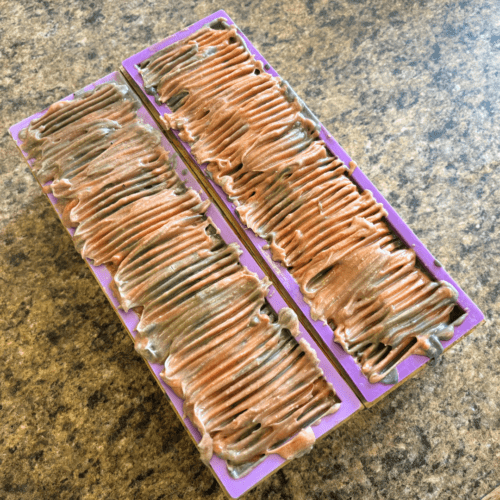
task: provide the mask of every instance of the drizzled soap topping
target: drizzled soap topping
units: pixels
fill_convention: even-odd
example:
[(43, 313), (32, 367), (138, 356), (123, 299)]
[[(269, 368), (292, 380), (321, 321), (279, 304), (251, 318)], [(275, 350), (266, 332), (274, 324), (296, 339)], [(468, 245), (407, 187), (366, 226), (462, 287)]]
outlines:
[(127, 86), (108, 83), (74, 99), (52, 105), (42, 117), (33, 121), (23, 133), (23, 147), (35, 160), (33, 168), (41, 183), (53, 181), (49, 188), (57, 198), (65, 225), (75, 227), (74, 242), (83, 257), (107, 266), (113, 275), (112, 288), (124, 310), (134, 309), (140, 316), (135, 347), (148, 360), (166, 365), (161, 376), (185, 402), (184, 411), (203, 435), (199, 446), (203, 459), (209, 461), (214, 452), (226, 461), (233, 478), (244, 475), (268, 455), (275, 452), (288, 459), (308, 451), (315, 441), (311, 426), (324, 416), (337, 410), (340, 404), (331, 385), (325, 379), (312, 350), (306, 342), (296, 340), (298, 325), (296, 315), (289, 309), (282, 309), (277, 317), (266, 302), (268, 284), (240, 264), (238, 245), (227, 245), (206, 213), (208, 206), (194, 190), (186, 188), (177, 176), (161, 143), (159, 134), (137, 118), (138, 105)]
[(311, 306), (311, 317), (328, 323), (334, 331), (336, 341), (357, 360), (370, 382), (396, 383), (398, 379), (396, 366), (412, 353), (435, 357), (443, 351), (441, 341), (452, 338), (454, 327), (450, 314), (457, 302), (457, 292), (446, 282), (435, 282), (417, 266), (415, 252), (405, 247), (385, 222), (386, 212), (369, 191), (360, 192), (349, 176), (351, 172), (319, 139), (318, 123), (299, 99), (291, 93), (286, 83), (264, 72), (262, 64), (247, 49), (236, 28), (220, 19), (150, 57), (138, 66), (148, 92), (155, 93), (158, 102), (167, 104), (173, 112), (162, 117), (166, 126), (180, 131), (179, 138), (190, 143), (192, 153), (200, 164), (208, 162), (207, 170), (234, 203), (243, 223), (269, 242), (273, 257), (287, 267), (299, 285), (305, 300)]

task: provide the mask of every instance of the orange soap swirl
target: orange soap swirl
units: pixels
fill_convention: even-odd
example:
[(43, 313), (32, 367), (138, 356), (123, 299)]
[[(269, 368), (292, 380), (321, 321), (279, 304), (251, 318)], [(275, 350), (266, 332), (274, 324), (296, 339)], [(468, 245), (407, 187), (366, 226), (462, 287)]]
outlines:
[(135, 310), (140, 317), (135, 344), (138, 351), (151, 362), (164, 363), (162, 377), (184, 401), (184, 411), (203, 435), (199, 446), (203, 459), (208, 462), (214, 453), (226, 460), (229, 472), (237, 478), (247, 473), (268, 455), (276, 453), (287, 459), (307, 452), (316, 440), (310, 426), (339, 408), (340, 403), (331, 384), (326, 381), (314, 352), (305, 340), (297, 341), (299, 332), (297, 316), (289, 309), (282, 309), (277, 316), (266, 301), (269, 284), (241, 265), (239, 246), (223, 242), (216, 226), (206, 214), (209, 204), (179, 179), (161, 142), (160, 134), (137, 118), (138, 103), (126, 85), (107, 83), (67, 101), (52, 105), (42, 117), (33, 121), (22, 133), (23, 147), (34, 161), (33, 169), (41, 183), (56, 197), (66, 226), (75, 227), (74, 242), (83, 257), (91, 259), (95, 265), (106, 265), (113, 277), (112, 288), (123, 310)]
[(398, 379), (397, 365), (413, 353), (435, 358), (444, 350), (441, 341), (452, 338), (454, 327), (450, 314), (456, 305), (457, 292), (449, 283), (433, 281), (417, 264), (415, 252), (405, 246), (386, 224), (386, 212), (369, 191), (361, 192), (349, 177), (351, 172), (319, 139), (319, 123), (284, 81), (265, 73), (262, 63), (249, 52), (236, 28), (220, 19), (184, 39), (154, 54), (139, 65), (145, 88), (156, 96), (157, 102), (167, 104), (173, 111), (162, 118), (167, 128), (179, 129), (179, 137), (191, 145), (191, 151), (198, 163), (208, 163), (207, 171), (223, 189), (233, 203), (242, 222), (269, 243), (273, 258), (286, 266), (298, 284), (305, 300), (311, 306), (311, 317), (328, 323), (334, 331), (335, 339), (349, 353), (354, 356), (370, 382), (396, 383)]

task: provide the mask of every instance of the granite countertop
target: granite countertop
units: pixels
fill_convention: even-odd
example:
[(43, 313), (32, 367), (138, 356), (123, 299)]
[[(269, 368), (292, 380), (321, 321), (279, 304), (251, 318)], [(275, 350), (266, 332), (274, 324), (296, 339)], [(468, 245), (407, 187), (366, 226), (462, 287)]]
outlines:
[(317, 444), (310, 454), (293, 462), (247, 495), (247, 499), (479, 499), (500, 484), (500, 368), (499, 301), (500, 231), (496, 220), (500, 215), (500, 4), (494, 0), (462, 0), (454, 3), (437, 0), (324, 0), (263, 2), (165, 2), (108, 0), (101, 2), (0, 0), (1, 67), (0, 216), (0, 422), (0, 499), (222, 499), (224, 495), (139, 356), (135, 354), (130, 339), (33, 178), (7, 131), (9, 126), (118, 68), (123, 59), (223, 7), (282, 76), (286, 78), (462, 287), (483, 309), (487, 321), (443, 356), (437, 366), (427, 368), (375, 406), (360, 413)]

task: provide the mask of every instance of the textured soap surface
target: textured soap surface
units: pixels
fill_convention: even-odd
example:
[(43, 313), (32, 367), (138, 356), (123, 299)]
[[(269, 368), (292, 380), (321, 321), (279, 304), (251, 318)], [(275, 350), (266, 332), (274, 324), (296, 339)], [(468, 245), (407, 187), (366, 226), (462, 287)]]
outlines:
[[(265, 72), (266, 65), (252, 54), (235, 26), (229, 24), (222, 15), (176, 43), (170, 44), (138, 64), (145, 91), (155, 95), (156, 103), (168, 105), (170, 111), (161, 118), (167, 128), (179, 130), (179, 138), (190, 145), (190, 152), (200, 165), (206, 163), (207, 172), (222, 188), (236, 208), (237, 218), (257, 235), (268, 241), (273, 259), (282, 263), (296, 280), (313, 319), (328, 323), (334, 331), (335, 341), (354, 357), (371, 383), (381, 382), (391, 384), (398, 382), (397, 365), (410, 356), (418, 354), (436, 359), (444, 350), (441, 341), (452, 339), (454, 332), (454, 320), (449, 317), (457, 303), (458, 293), (449, 282), (433, 280), (416, 265), (416, 253), (392, 233), (386, 220), (388, 213), (369, 190), (360, 191), (350, 178), (354, 163), (349, 170), (319, 137), (320, 126), (303, 103), (283, 80)], [(468, 313), (461, 310), (460, 325)]]
[(297, 317), (289, 308), (274, 312), (266, 301), (269, 283), (242, 266), (238, 258), (242, 252), (236, 244), (227, 245), (221, 236), (219, 229), (206, 214), (210, 203), (181, 181), (167, 152), (161, 145), (161, 134), (138, 117), (140, 103), (127, 84), (110, 81), (52, 105), (40, 116), (31, 120), (16, 136), (44, 190), (56, 197), (63, 224), (74, 229), (73, 237), (76, 249), (95, 266), (105, 265), (112, 278), (110, 287), (124, 312), (134, 309), (139, 318), (135, 340), (136, 350), (151, 363), (165, 363), (161, 377), (184, 402), (183, 411), (203, 436), (198, 444), (203, 461), (208, 464), (214, 454), (225, 460), (231, 476), (236, 480), (247, 474), (269, 455), (276, 454), (287, 460), (310, 451), (316, 438), (310, 425), (317, 425), (322, 417), (336, 412), (341, 405), (331, 384), (324, 378), (315, 352), (304, 339), (296, 340), (300, 333)]

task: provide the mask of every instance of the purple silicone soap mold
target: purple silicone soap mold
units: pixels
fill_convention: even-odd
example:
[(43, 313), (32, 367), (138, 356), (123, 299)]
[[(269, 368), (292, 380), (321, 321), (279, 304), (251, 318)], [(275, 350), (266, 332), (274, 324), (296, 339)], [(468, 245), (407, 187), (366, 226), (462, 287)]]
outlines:
[[(320, 321), (311, 319), (309, 306), (305, 302), (298, 285), (285, 267), (272, 260), (270, 252), (266, 247), (267, 242), (257, 236), (240, 222), (233, 205), (219, 186), (209, 178), (209, 181), (223, 204), (227, 207), (237, 222), (244, 229), (246, 234), (260, 255), (276, 275), (300, 310), (305, 316), (328, 347), (333, 355), (340, 363), (367, 402), (372, 402), (390, 390), (393, 386), (380, 383), (371, 384), (362, 373), (356, 361), (335, 342), (332, 329)], [(445, 349), (459, 339), (485, 319), (479, 309), (442, 267), (436, 265), (434, 257), (358, 167), (352, 173), (351, 178), (362, 190), (367, 189), (372, 192), (377, 202), (382, 203), (388, 214), (387, 219), (391, 227), (409, 247), (413, 247), (422, 266), (437, 280), (444, 280), (452, 284), (458, 292), (458, 306), (468, 313), (464, 322), (455, 328), (454, 335), (450, 340), (442, 342)], [(230, 25), (234, 25), (255, 59), (261, 61), (269, 74), (279, 77), (277, 73), (235, 24), (224, 10), (220, 10), (189, 27), (138, 53), (122, 62), (123, 67), (138, 86), (160, 115), (171, 112), (167, 105), (158, 105), (154, 98), (145, 91), (142, 79), (136, 66), (156, 52), (188, 36), (205, 25), (219, 18), (224, 18)], [(412, 355), (398, 365), (399, 382), (430, 361), (427, 357)], [(347, 166), (352, 159), (321, 123), (320, 138), (324, 141), (329, 150), (339, 157)], [(171, 130), (193, 160), (205, 174), (206, 164), (199, 165), (191, 154), (190, 145), (180, 139), (177, 130)]]
[[(361, 403), (305, 329), (300, 324), (300, 334), (297, 339), (305, 338), (315, 350), (325, 377), (333, 386), (341, 403), (337, 412), (322, 419), (319, 424), (312, 428), (317, 439), (328, 432), (348, 418), (361, 407)], [(229, 475), (224, 461), (214, 455), (210, 462), (210, 466), (221, 484), (232, 498), (238, 498), (283, 464), (285, 460), (276, 455), (270, 455), (246, 476), (235, 480)], [(137, 314), (130, 310), (127, 314), (121, 309), (109, 286), (112, 278), (105, 266), (94, 266), (88, 258), (87, 263), (103, 289), (108, 299), (126, 327), (130, 335), (134, 338), (136, 334), (134, 331), (139, 321)], [(226, 243), (238, 243), (243, 252), (240, 257), (241, 263), (262, 279), (265, 275), (248, 251), (241, 243), (213, 202), (207, 212), (219, 230)], [(182, 417), (183, 400), (176, 395), (171, 388), (162, 381), (159, 375), (164, 365), (151, 363), (144, 359), (194, 440), (199, 443), (201, 436), (190, 420)], [(179, 157), (167, 139), (162, 134), (162, 145), (175, 159), (175, 170), (187, 186), (199, 192), (202, 199), (207, 199), (207, 195)], [(12, 126), (9, 131), (20, 148), (22, 142), (19, 138), (19, 132), (33, 120), (41, 116), (46, 109)], [(272, 285), (266, 299), (276, 312), (288, 305)], [(81, 91), (88, 91), (103, 83), (114, 81), (122, 84), (126, 84), (119, 72), (115, 72), (87, 86)], [(159, 127), (144, 106), (137, 111), (140, 118), (158, 131)], [(49, 201), (55, 206), (57, 201), (53, 194), (48, 194)], [(63, 100), (72, 100), (76, 94), (72, 94)], [(72, 237), (74, 228), (66, 228)], [(24, 157), (28, 155), (23, 151)], [(30, 167), (33, 162), (29, 161)]]

